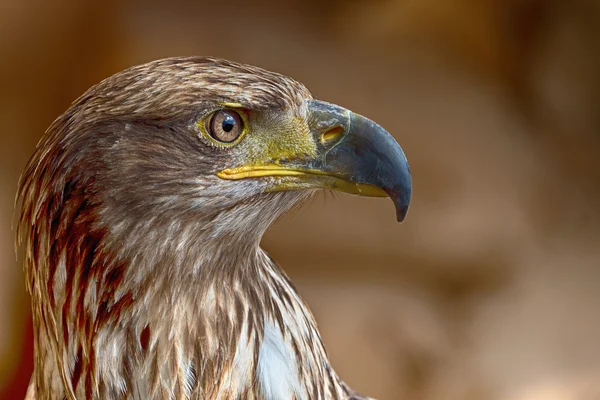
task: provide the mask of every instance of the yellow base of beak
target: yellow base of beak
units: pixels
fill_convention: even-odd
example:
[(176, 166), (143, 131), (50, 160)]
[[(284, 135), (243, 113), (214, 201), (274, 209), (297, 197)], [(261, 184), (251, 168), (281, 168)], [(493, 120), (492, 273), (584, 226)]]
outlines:
[(378, 187), (372, 185), (352, 182), (320, 170), (300, 169), (290, 168), (275, 164), (270, 165), (256, 166), (246, 166), (235, 168), (226, 169), (218, 172), (217, 176), (222, 179), (231, 180), (238, 180), (251, 178), (270, 177), (287, 177), (292, 178), (276, 183), (266, 191), (270, 192), (278, 191), (317, 188), (330, 189), (361, 196), (374, 197), (388, 197), (387, 193)]

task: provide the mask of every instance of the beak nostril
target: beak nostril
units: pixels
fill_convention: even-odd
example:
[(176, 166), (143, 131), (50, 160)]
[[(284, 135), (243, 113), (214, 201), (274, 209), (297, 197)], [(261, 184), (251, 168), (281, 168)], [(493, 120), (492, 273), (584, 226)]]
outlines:
[(321, 139), (321, 143), (324, 144), (334, 141), (341, 137), (344, 133), (344, 129), (340, 126), (336, 126), (322, 134)]

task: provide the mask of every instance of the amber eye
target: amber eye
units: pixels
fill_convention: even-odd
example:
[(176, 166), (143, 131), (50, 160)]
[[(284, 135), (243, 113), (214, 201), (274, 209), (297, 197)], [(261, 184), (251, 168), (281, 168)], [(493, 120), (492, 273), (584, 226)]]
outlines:
[(243, 131), (243, 122), (239, 114), (231, 110), (221, 110), (214, 113), (210, 119), (208, 129), (211, 136), (218, 141), (226, 143), (231, 143), (237, 139)]

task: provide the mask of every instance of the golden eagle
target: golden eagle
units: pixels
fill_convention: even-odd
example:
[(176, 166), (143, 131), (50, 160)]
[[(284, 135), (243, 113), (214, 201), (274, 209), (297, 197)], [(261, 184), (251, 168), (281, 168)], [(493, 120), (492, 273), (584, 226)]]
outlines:
[(405, 218), (411, 194), (411, 177), (405, 154), (392, 136), (376, 123), (341, 107), (314, 99), (303, 85), (287, 77), (255, 67), (213, 58), (190, 57), (159, 60), (124, 70), (91, 88), (51, 125), (39, 143), (20, 180), (18, 198), (20, 208), (17, 242), (24, 245), (27, 285), (32, 297), (35, 343), (34, 371), (28, 395), (38, 399), (354, 399), (362, 398), (342, 382), (331, 367), (314, 318), (283, 271), (258, 245), (270, 223), (323, 188), (369, 196), (388, 196), (394, 201), (398, 220)]

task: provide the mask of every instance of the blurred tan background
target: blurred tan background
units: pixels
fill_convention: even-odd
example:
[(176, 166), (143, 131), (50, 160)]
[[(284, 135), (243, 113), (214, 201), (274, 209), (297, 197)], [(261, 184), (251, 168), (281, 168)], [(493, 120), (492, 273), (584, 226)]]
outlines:
[(413, 171), (414, 196), (406, 223), (396, 224), (392, 202), (346, 196), (321, 196), (311, 205), (281, 220), (267, 234), (262, 244), (292, 277), (316, 315), (335, 368), (353, 388), (381, 399), (430, 400), (600, 400), (600, 71), (600, 2), (580, 0), (351, 0), (209, 1), (31, 1), (1, 0), (0, 5), (0, 335), (0, 399), (22, 398), (31, 372), (31, 332), (28, 301), (20, 262), (15, 261), (11, 224), (14, 195), (19, 174), (45, 128), (92, 84), (130, 65), (174, 55), (212, 55), (249, 63), (289, 75), (305, 83), (316, 97), (346, 106), (379, 122), (395, 136), (406, 151)]

